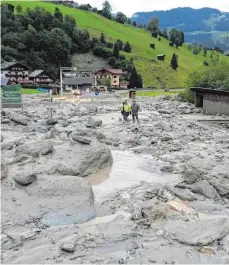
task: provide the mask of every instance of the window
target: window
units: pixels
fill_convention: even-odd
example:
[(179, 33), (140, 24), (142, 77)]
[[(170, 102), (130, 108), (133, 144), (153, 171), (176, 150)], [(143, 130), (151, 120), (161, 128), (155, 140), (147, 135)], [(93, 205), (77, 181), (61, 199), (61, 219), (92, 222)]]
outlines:
[(115, 83), (118, 81), (114, 80), (114, 84)]
[(114, 78), (117, 78), (117, 76), (114, 76)]

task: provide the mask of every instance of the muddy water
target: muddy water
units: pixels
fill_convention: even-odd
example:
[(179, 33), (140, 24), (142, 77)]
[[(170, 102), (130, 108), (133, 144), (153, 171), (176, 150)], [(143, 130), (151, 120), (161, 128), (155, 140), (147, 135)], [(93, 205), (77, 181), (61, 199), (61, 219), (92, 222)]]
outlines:
[(139, 184), (142, 180), (150, 183), (158, 183), (162, 184), (169, 183), (176, 183), (180, 181), (179, 175), (170, 174), (166, 173), (162, 173), (157, 169), (156, 163), (153, 159), (151, 155), (137, 155), (131, 152), (127, 151), (112, 151), (113, 160), (113, 164), (111, 169), (107, 169), (99, 172), (98, 174), (88, 177), (88, 181), (92, 184), (96, 200), (99, 200), (107, 196), (111, 193), (115, 192), (122, 189), (131, 187), (131, 186)]

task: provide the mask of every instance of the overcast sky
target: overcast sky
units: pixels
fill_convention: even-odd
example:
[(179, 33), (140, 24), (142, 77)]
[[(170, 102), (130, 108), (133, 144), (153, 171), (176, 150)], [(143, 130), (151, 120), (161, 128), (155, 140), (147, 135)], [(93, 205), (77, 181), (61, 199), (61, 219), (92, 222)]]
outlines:
[[(228, 11), (229, 13), (229, 0), (108, 0), (111, 4), (113, 9), (112, 12), (116, 13), (117, 11), (121, 11), (125, 13), (127, 16), (131, 16), (134, 13), (140, 11), (166, 10), (173, 8), (180, 7), (191, 7), (196, 8), (209, 7), (216, 8), (222, 11)], [(101, 8), (104, 1), (105, 0), (74, 0), (80, 4), (85, 3), (89, 3), (93, 6), (99, 8)]]

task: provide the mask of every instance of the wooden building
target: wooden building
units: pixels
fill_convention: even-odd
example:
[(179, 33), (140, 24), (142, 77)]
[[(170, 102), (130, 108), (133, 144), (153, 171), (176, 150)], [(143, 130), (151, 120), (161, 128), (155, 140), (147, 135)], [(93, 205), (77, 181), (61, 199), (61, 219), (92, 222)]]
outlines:
[(30, 68), (27, 66), (21, 63), (14, 61), (12, 62), (3, 62), (1, 65), (1, 79), (8, 79), (8, 82), (9, 84), (16, 83), (14, 84), (30, 83), (29, 76), (29, 72)]
[(157, 54), (157, 59), (161, 61), (164, 61), (165, 59), (165, 54), (159, 54), (158, 56)]
[(229, 91), (223, 90), (210, 89), (206, 88), (201, 88), (195, 87), (190, 89), (193, 91), (195, 99), (195, 103), (196, 107), (202, 107), (205, 113), (214, 115), (221, 114), (229, 115)]

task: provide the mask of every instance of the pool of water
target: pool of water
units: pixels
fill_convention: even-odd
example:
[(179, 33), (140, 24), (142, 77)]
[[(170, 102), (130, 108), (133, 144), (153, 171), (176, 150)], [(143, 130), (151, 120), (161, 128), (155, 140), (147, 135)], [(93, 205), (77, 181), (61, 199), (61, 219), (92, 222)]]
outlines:
[(99, 200), (106, 197), (110, 194), (125, 188), (128, 188), (134, 185), (136, 185), (143, 181), (151, 183), (158, 183), (162, 184), (169, 183), (176, 183), (180, 181), (180, 176), (175, 174), (169, 173), (163, 173), (159, 171), (156, 161), (154, 161), (152, 155), (137, 155), (131, 152), (127, 151), (112, 151), (113, 160), (113, 164), (110, 169), (102, 170), (98, 174), (87, 177), (89, 182), (92, 185), (96, 200)]

